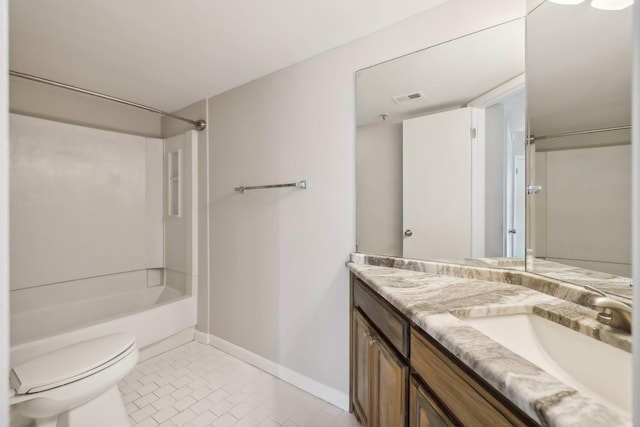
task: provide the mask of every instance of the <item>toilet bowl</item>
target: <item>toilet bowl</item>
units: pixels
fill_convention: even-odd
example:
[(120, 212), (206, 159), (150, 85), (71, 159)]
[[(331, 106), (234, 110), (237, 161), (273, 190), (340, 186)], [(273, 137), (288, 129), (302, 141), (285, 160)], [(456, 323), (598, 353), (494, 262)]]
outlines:
[(129, 426), (128, 418), (117, 385), (119, 381), (131, 371), (138, 361), (138, 352), (134, 334), (113, 334), (77, 343), (42, 355), (12, 368), (10, 376), (11, 392), (10, 405), (21, 415), (35, 420), (37, 427), (73, 427), (77, 426), (106, 427)]

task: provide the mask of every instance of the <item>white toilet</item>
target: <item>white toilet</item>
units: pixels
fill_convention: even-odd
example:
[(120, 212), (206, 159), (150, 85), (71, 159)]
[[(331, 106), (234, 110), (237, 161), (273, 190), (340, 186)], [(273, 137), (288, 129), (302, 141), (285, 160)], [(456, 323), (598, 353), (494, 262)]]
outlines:
[(10, 377), (11, 391), (10, 405), (21, 415), (35, 420), (37, 426), (92, 427), (120, 427), (129, 425), (128, 419), (117, 384), (123, 378), (131, 371), (138, 361), (138, 352), (134, 334), (113, 334), (77, 343), (42, 355), (12, 368)]

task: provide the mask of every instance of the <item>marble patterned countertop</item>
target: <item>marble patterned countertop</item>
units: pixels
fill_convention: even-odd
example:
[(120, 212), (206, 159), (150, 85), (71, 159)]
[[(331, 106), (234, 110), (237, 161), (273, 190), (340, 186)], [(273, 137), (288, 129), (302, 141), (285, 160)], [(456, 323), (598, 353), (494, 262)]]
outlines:
[(628, 277), (619, 276), (603, 272), (595, 271), (542, 259), (535, 258), (531, 258), (530, 261), (529, 269), (539, 275), (541, 275), (575, 284), (591, 286), (607, 293), (630, 299), (633, 297), (632, 279)]
[(631, 348), (631, 336), (595, 321), (595, 312), (584, 305), (593, 294), (580, 287), (522, 272), (487, 267), (412, 260), (397, 258), (352, 254), (348, 267), (353, 273), (469, 367), (531, 417), (545, 426), (571, 427), (606, 426), (631, 426), (631, 416), (613, 410), (594, 400), (585, 396), (465, 323), (458, 318), (503, 314), (533, 313), (629, 352)]

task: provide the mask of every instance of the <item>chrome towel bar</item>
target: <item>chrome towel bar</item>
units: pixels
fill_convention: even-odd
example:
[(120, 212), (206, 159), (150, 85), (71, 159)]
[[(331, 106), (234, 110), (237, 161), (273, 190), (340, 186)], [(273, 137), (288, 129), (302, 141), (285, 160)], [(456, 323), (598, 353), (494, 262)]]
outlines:
[(273, 188), (294, 187), (302, 189), (307, 189), (307, 181), (305, 180), (292, 183), (280, 184), (271, 185), (253, 186), (242, 186), (234, 188), (234, 190), (243, 193), (248, 190), (265, 189)]

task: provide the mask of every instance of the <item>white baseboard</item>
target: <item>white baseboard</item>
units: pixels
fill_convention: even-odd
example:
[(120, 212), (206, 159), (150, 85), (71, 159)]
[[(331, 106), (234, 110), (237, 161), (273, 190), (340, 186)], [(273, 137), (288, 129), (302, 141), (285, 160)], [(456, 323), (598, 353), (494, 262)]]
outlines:
[(274, 362), (216, 336), (197, 331), (195, 333), (195, 340), (198, 342), (211, 345), (282, 380), (298, 388), (332, 404), (343, 410), (348, 411), (348, 395), (340, 391)]
[(209, 344), (209, 334), (196, 330), (194, 340), (197, 342), (205, 344)]
[(140, 349), (139, 361), (143, 361), (194, 340), (195, 328), (191, 327), (169, 337), (161, 341), (152, 344)]

